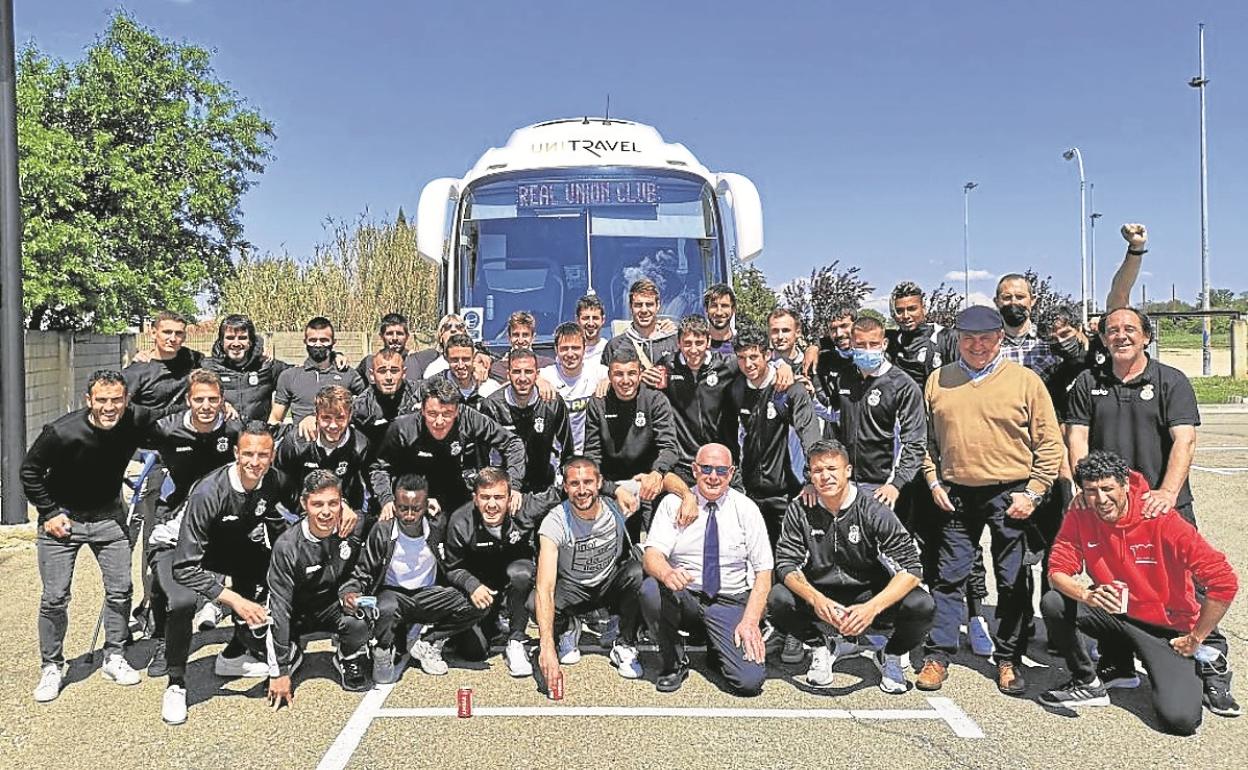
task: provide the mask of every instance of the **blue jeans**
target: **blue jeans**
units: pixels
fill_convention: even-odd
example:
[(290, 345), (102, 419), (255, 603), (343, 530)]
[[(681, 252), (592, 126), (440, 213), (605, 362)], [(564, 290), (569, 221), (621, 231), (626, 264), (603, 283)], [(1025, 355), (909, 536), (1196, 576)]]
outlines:
[(1004, 514), (1012, 502), (1011, 494), (1022, 490), (1027, 482), (1019, 481), (982, 487), (950, 485), (949, 496), (955, 507), (955, 512), (935, 511), (943, 520), (937, 542), (936, 573), (932, 588), (936, 606), (936, 617), (925, 647), (925, 655), (946, 665), (958, 651), (960, 638), (959, 627), (966, 616), (965, 595), (979, 541), (986, 525), (991, 532), (991, 551), (997, 584), (998, 602), (997, 611), (998, 627), (994, 637), (997, 661), (1020, 663), (1032, 630), (1032, 573), (1026, 565), (1028, 521), (1009, 518)]
[(42, 584), (38, 623), (42, 665), (64, 663), (63, 644), (68, 622), (68, 608), (75, 565), (79, 550), (84, 546), (89, 547), (98, 562), (102, 574), (105, 593), (104, 622), (106, 655), (120, 654), (129, 637), (128, 621), (132, 596), (131, 563), (131, 543), (120, 521), (121, 510), (118, 502), (118, 518), (86, 523), (71, 520), (71, 532), (67, 538), (54, 538), (40, 528), (36, 541), (38, 565)]

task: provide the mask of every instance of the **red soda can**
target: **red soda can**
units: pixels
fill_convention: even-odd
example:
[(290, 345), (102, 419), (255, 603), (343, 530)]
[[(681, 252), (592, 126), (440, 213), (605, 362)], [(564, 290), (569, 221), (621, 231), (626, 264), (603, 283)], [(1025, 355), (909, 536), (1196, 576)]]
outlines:
[(1127, 614), (1129, 595), (1129, 587), (1123, 580), (1115, 580), (1111, 582), (1118, 594), (1119, 604), (1119, 614)]
[(548, 684), (548, 695), (549, 699), (559, 701), (564, 699), (564, 679), (561, 677)]
[(457, 718), (470, 718), (472, 715), (472, 698), (473, 692), (471, 688), (465, 687), (460, 687), (457, 692)]

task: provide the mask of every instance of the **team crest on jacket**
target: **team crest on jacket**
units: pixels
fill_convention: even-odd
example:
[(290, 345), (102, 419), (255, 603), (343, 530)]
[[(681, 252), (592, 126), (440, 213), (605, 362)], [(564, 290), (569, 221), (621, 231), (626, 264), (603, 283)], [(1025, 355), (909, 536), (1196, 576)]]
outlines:
[(248, 384), (255, 387), (258, 383), (258, 373), (253, 372), (248, 375)]
[(350, 558), (352, 550), (351, 544), (346, 541), (340, 542), (339, 551), (339, 559), (345, 561)]
[(636, 427), (645, 427), (647, 423), (647, 420), (644, 412), (638, 411), (635, 416), (634, 423)]
[(934, 352), (933, 355), (932, 364), (933, 368), (939, 368), (942, 364), (941, 357), (938, 352)]
[(344, 477), (347, 473), (348, 467), (348, 463), (345, 461), (341, 461), (337, 466), (335, 470), (335, 474), (340, 477)]
[(514, 529), (509, 533), (508, 538), (509, 544), (513, 545), (519, 542), (521, 538), (521, 533), (517, 530)]
[(228, 451), (229, 447), (229, 441), (227, 437), (223, 436), (218, 438), (216, 445), (216, 450), (219, 452), (224, 452)]
[(539, 416), (534, 419), (533, 428), (535, 432), (540, 433), (544, 431), (545, 426), (544, 417)]
[(873, 407), (880, 405), (881, 395), (881, 391), (878, 389), (873, 389), (869, 394), (867, 400), (869, 405)]
[(1141, 389), (1140, 394), (1140, 398), (1145, 401), (1149, 401), (1153, 399), (1155, 395), (1153, 385), (1150, 383), (1146, 383)]
[(719, 380), (717, 372), (711, 371), (706, 378), (706, 384), (710, 387), (714, 387), (718, 384)]
[(450, 454), (453, 456), (458, 456), (462, 451), (462, 447), (459, 441), (453, 441), (449, 448)]
[(921, 348), (918, 353), (916, 360), (921, 363), (925, 361), (927, 356), (927, 348)]
[(777, 411), (774, 402), (769, 401), (767, 407), (766, 415), (767, 419), (772, 420), (776, 419), (777, 415)]
[(255, 510), (255, 516), (258, 518), (262, 518), (266, 512), (267, 502), (265, 499), (261, 498), (257, 502)]
[(857, 545), (861, 540), (861, 532), (859, 526), (856, 524), (852, 524), (849, 529), (848, 534), (848, 539), (851, 544)]

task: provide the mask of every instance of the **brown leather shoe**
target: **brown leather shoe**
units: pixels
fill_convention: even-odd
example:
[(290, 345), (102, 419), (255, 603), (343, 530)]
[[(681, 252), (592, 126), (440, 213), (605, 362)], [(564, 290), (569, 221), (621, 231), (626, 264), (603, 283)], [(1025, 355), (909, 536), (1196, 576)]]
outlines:
[(927, 691), (939, 690), (948, 676), (948, 666), (934, 659), (929, 659), (924, 662), (923, 667), (915, 682), (916, 687), (920, 690)]
[(1001, 693), (1011, 696), (1023, 696), (1026, 692), (1026, 683), (1018, 667), (1013, 662), (1003, 661), (998, 664), (997, 687)]

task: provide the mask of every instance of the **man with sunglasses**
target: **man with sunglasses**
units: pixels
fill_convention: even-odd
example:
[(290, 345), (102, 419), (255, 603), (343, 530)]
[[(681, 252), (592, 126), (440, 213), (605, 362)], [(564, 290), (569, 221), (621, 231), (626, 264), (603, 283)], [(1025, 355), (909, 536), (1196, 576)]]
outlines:
[(707, 444), (698, 450), (692, 466), (698, 510), (697, 517), (689, 526), (679, 526), (679, 498), (671, 495), (658, 505), (645, 545), (642, 565), (648, 575), (641, 587), (641, 613), (658, 642), (663, 665), (655, 685), (659, 692), (675, 692), (687, 677), (689, 664), (679, 632), (703, 628), (724, 677), (734, 693), (750, 696), (760, 694), (766, 674), (765, 663), (766, 649), (759, 629), (771, 584), (773, 559), (763, 518), (756, 504), (728, 485), (735, 471), (729, 449), (721, 444)]

